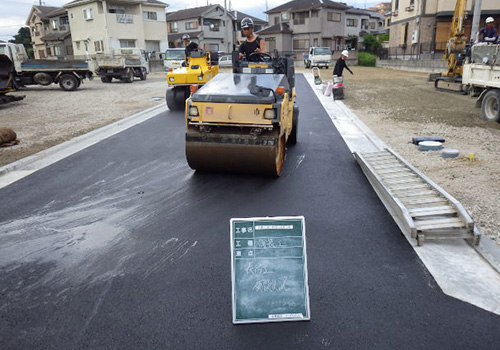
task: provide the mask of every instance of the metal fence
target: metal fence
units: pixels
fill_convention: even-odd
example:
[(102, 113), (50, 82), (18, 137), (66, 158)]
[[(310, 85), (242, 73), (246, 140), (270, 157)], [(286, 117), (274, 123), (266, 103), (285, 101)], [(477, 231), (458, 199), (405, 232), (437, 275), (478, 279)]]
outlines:
[(429, 42), (425, 43), (421, 43), (410, 45), (386, 48), (382, 48), (376, 51), (375, 54), (380, 59), (396, 58), (397, 59), (436, 59), (441, 58), (445, 50), (447, 42)]

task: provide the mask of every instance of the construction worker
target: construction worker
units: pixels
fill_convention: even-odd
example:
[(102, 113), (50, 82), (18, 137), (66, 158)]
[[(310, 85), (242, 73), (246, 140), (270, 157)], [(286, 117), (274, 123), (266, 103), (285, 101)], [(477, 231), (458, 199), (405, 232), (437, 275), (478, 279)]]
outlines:
[(250, 59), (250, 55), (255, 52), (260, 53), (265, 53), (265, 41), (254, 33), (254, 24), (252, 19), (248, 17), (244, 17), (241, 22), (241, 27), (246, 40), (240, 45), (239, 50), (239, 60), (245, 57), (247, 61), (253, 60), (257, 61), (259, 57), (255, 55)]
[(479, 35), (482, 39), (481, 38), (481, 42), (489, 44), (494, 44), (497, 42), (498, 38), (498, 32), (496, 26), (495, 28), (494, 20), (492, 17), (488, 17), (485, 22), (486, 22), (486, 26), (480, 30)]
[(190, 40), (191, 39), (189, 35), (190, 34), (184, 34), (182, 37), (185, 47), (185, 53), (186, 57), (189, 57), (191, 52), (195, 50), (201, 50), (201, 47), (197, 46), (199, 45)]
[(352, 75), (353, 73), (349, 68), (347, 65), (345, 60), (348, 58), (348, 52), (347, 50), (343, 50), (341, 54), (341, 57), (337, 60), (333, 71), (333, 75), (335, 76), (342, 77), (343, 71), (345, 67)]

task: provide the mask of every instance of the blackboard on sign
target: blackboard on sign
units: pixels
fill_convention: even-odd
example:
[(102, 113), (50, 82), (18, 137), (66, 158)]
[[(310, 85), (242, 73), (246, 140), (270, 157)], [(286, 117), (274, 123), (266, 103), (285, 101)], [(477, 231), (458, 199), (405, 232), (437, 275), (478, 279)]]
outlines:
[(242, 323), (296, 321), (310, 320), (305, 229), (305, 220), (303, 216), (293, 217), (231, 218), (232, 295), (233, 323), (237, 324)]

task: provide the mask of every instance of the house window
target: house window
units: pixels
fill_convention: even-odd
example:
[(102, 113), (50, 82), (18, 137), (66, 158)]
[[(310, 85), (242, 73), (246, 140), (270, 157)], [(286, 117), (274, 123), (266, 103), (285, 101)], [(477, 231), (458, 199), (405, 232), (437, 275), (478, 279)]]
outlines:
[(171, 33), (177, 33), (178, 31), (178, 23), (176, 22), (169, 22), (168, 25), (168, 32)]
[(281, 20), (283, 21), (287, 21), (291, 18), (289, 18), (289, 13), (287, 12), (282, 12), (281, 15)]
[(346, 26), (351, 27), (356, 27), (357, 25), (357, 19), (348, 19), (350, 18), (346, 19)]
[(89, 52), (89, 48), (88, 43), (87, 41), (84, 41), (85, 51), (87, 54)]
[(135, 40), (133, 39), (120, 39), (120, 48), (134, 48), (135, 46)]
[(45, 58), (46, 56), (45, 50), (41, 49), (43, 50), (39, 50), (39, 55), (40, 59)]
[(57, 31), (58, 29), (58, 21), (59, 20), (55, 19), (51, 21), (52, 27), (53, 30)]
[(341, 14), (336, 12), (328, 12), (327, 15), (327, 20), (329, 21), (336, 22), (340, 22), (341, 20)]
[(63, 26), (69, 24), (69, 21), (68, 16), (62, 16), (64, 17), (60, 17), (59, 22), (60, 25)]
[(83, 13), (85, 21), (86, 20), (92, 20), (93, 18), (93, 9), (91, 8), (85, 8), (87, 9), (83, 9)]
[(312, 10), (311, 13), (311, 18), (315, 18), (319, 17), (319, 11), (317, 10)]
[(146, 51), (151, 52), (159, 52), (160, 50), (160, 42), (158, 41), (146, 40), (145, 43), (146, 44), (145, 47)]
[(375, 30), (376, 28), (376, 22), (371, 22), (369, 25), (371, 30)]
[(298, 12), (293, 14), (293, 21), (294, 25), (306, 24), (305, 23), (305, 19), (309, 17), (309, 12), (305, 11), (307, 12)]
[(76, 41), (76, 46), (77, 50), (80, 50), (80, 41)]
[(75, 14), (71, 13), (70, 14), (71, 19), (74, 19), (74, 15)]
[(398, 10), (399, 8), (399, 0), (395, 0), (395, 10)]
[(95, 41), (94, 44), (95, 51), (96, 53), (98, 52), (102, 52), (104, 51), (103, 42), (102, 40), (98, 41)]
[(219, 44), (204, 44), (204, 50), (207, 51), (219, 51)]
[(189, 21), (191, 22), (186, 22), (185, 25), (185, 29), (188, 30), (197, 29), (198, 27), (198, 22), (196, 21)]
[(143, 14), (144, 20), (157, 21), (157, 13), (155, 12), (147, 11), (143, 11)]
[(55, 56), (61, 56), (60, 46), (59, 48), (59, 46), (55, 46), (54, 48), (54, 52)]
[(275, 25), (279, 23), (279, 17), (274, 17), (274, 25)]
[[(204, 26), (208, 26), (210, 31), (219, 31), (219, 26), (220, 28), (221, 21), (217, 19), (211, 19), (207, 18), (203, 20), (203, 24)], [(255, 28), (254, 29), (255, 31)]]
[(310, 45), (309, 44), (309, 40), (307, 39), (297, 39), (293, 40), (293, 48), (294, 50), (299, 49), (308, 49)]

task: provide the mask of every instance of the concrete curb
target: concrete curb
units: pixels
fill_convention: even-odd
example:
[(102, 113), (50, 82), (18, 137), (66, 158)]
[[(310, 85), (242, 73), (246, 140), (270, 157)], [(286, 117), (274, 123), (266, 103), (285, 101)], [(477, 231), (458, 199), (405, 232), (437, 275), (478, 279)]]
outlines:
[(95, 130), (62, 143), (48, 149), (6, 165), (0, 168), (0, 189), (23, 178), (37, 171), (105, 139), (143, 122), (159, 114), (168, 110), (164, 103), (136, 113), (124, 119)]

